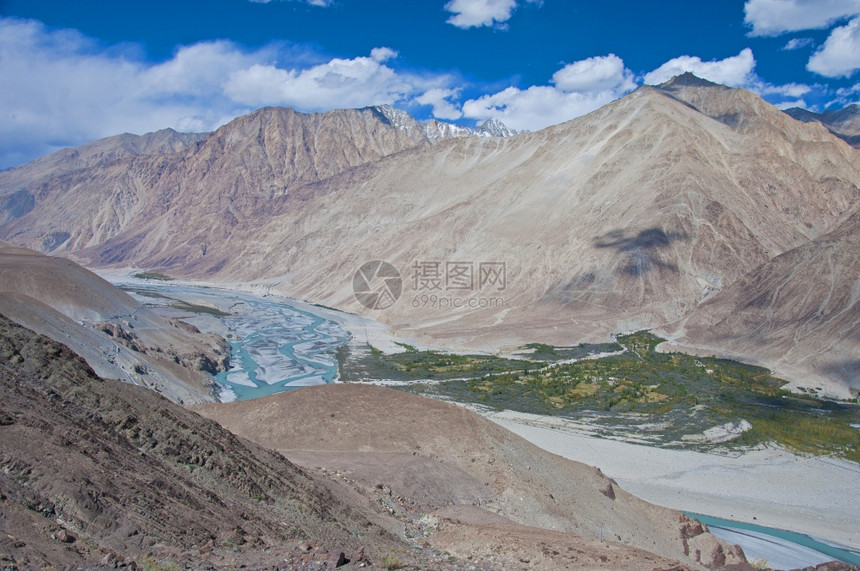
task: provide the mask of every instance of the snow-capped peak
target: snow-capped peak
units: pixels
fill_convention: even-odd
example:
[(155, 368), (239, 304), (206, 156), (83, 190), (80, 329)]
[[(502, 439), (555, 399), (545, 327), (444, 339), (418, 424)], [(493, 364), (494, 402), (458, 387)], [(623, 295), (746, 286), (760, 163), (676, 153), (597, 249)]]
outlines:
[(369, 108), (380, 116), (387, 123), (413, 137), (423, 138), (432, 144), (445, 139), (464, 137), (507, 137), (517, 134), (517, 131), (510, 129), (501, 122), (494, 119), (488, 120), (475, 129), (433, 119), (421, 123), (415, 119), (407, 112), (386, 104)]

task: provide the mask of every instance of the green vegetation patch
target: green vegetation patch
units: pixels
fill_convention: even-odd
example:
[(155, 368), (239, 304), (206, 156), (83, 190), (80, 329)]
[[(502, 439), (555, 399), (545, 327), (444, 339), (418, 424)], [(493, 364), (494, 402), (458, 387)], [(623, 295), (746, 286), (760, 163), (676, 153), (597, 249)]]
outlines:
[(515, 359), (507, 359), (491, 355), (466, 354), (466, 355), (416, 349), (412, 345), (398, 343), (405, 351), (388, 355), (374, 347), (370, 346), (365, 355), (355, 358), (344, 350), (339, 352), (339, 359), (341, 363), (341, 377), (346, 380), (383, 379), (403, 381), (431, 379), (438, 380), (480, 377), (487, 374), (511, 371), (521, 371), (540, 365), (530, 361)]
[(151, 290), (124, 286), (120, 286), (124, 291), (138, 295), (144, 297), (155, 299), (172, 299), (162, 294)]
[(136, 273), (132, 276), (140, 279), (144, 279), (164, 281), (172, 281), (176, 278), (174, 278), (165, 274), (153, 271), (145, 271)]
[[(388, 356), (374, 349), (361, 359), (342, 358), (343, 366), (359, 378), (404, 380), (437, 379), (439, 383), (406, 385), (404, 390), (493, 408), (585, 419), (601, 434), (634, 438), (665, 446), (708, 447), (727, 444), (707, 439), (703, 434), (706, 429), (747, 420), (753, 428), (735, 436), (732, 445), (756, 445), (773, 442), (802, 453), (834, 454), (860, 462), (860, 431), (851, 426), (860, 423), (860, 408), (856, 404), (823, 400), (808, 394), (794, 394), (782, 388), (786, 383), (764, 368), (728, 360), (677, 353), (658, 353), (655, 349), (663, 340), (645, 331), (619, 336), (616, 345), (587, 346), (560, 348), (535, 344), (523, 348), (531, 360), (506, 359), (482, 355), (461, 355), (413, 350)], [(616, 351), (621, 354), (568, 362), (575, 349), (583, 356)]]
[(207, 314), (219, 317), (224, 317), (231, 314), (214, 307), (204, 305), (188, 303), (188, 302), (178, 300), (170, 304), (171, 306), (179, 310), (202, 314)]

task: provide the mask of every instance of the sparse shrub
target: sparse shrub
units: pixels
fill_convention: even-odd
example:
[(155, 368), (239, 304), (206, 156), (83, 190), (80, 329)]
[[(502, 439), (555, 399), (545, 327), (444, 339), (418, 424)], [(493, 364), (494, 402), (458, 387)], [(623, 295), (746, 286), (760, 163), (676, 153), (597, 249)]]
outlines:
[(390, 570), (400, 569), (404, 567), (404, 563), (397, 557), (393, 555), (389, 554), (388, 555), (382, 556), (379, 561), (379, 567), (383, 569)]
[(138, 571), (179, 571), (178, 565), (168, 562), (158, 561), (149, 556), (143, 556), (135, 561)]

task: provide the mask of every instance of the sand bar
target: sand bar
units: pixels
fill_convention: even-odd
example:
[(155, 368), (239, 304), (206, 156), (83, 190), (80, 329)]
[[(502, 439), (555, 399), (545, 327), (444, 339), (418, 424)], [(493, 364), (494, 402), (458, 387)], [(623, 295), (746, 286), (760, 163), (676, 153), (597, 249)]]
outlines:
[(570, 459), (594, 465), (619, 482), (623, 488), (647, 501), (672, 508), (807, 534), (817, 539), (856, 549), (860, 548), (860, 465), (827, 457), (800, 456), (775, 446), (732, 454), (712, 454), (686, 450), (670, 450), (587, 436), (567, 428), (563, 419), (508, 411), (496, 412), (480, 411), (488, 418), (546, 450)]

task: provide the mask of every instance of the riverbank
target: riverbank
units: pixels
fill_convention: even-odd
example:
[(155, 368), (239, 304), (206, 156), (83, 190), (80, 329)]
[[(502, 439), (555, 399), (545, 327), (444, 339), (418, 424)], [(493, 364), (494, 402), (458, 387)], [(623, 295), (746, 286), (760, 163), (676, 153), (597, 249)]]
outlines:
[(481, 410), (484, 416), (546, 450), (567, 458), (599, 467), (603, 472), (617, 480), (624, 489), (645, 500), (671, 508), (806, 534), (821, 540), (857, 549), (860, 544), (860, 465), (826, 457), (800, 456), (779, 448), (767, 448), (723, 455), (684, 450), (671, 450), (581, 435), (572, 424), (558, 417), (546, 417), (508, 411), (496, 412)]

